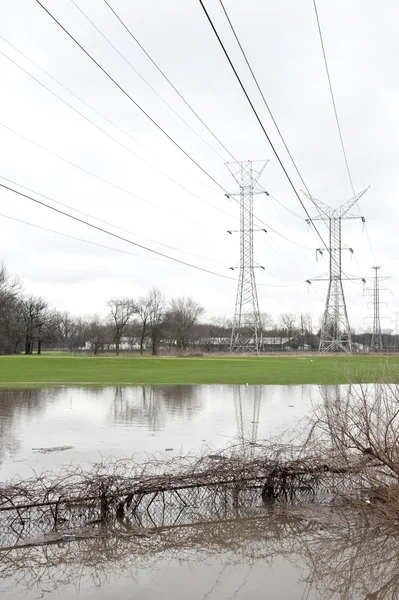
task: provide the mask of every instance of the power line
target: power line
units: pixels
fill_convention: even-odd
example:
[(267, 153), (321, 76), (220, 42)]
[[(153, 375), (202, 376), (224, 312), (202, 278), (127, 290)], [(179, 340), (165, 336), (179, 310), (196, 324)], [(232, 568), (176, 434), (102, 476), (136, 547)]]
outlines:
[[(45, 203), (33, 197), (0, 183), (0, 187), (13, 193), (32, 201), (37, 204), (47, 208), (57, 213), (67, 217), (75, 221), (127, 243), (177, 263), (207, 273), (226, 279), (237, 282), (236, 279), (187, 262), (168, 255), (123, 237), (91, 223)], [(299, 283), (276, 286), (278, 285), (259, 284), (265, 287), (286, 287), (302, 285), (302, 282)]]
[(101, 244), (78, 237), (67, 234), (54, 230), (35, 224), (7, 215), (0, 213), (0, 217), (2, 217), (22, 224), (44, 231), (52, 233), (58, 235), (81, 242), (102, 248), (111, 250), (132, 256), (147, 259), (158, 261), (163, 263), (167, 263), (170, 261), (150, 256), (145, 256), (138, 254), (130, 252), (117, 248)]
[(201, 223), (191, 218), (172, 211), (143, 198), (116, 184), (115, 184), (75, 163), (40, 144), (1, 122), (0, 121), (0, 126), (13, 133), (19, 137), (53, 156), (74, 167), (96, 179), (125, 194), (133, 198), (141, 201), (152, 206), (158, 210), (160, 209), (201, 226), (209, 227), (209, 224)]
[(269, 192), (269, 197), (273, 200), (283, 208), (294, 216), (302, 220), (303, 222), (303, 217), (290, 209), (286, 206), (280, 201), (271, 194)]
[[(224, 157), (214, 148), (188, 123), (178, 113), (157, 91), (135, 68), (131, 63), (117, 48), (78, 5), (74, 0), (70, 0), (75, 7), (107, 42), (122, 59), (133, 71), (161, 100), (184, 124), (205, 144), (224, 161)], [(112, 12), (116, 14), (111, 7)]]
[[(203, 167), (177, 142), (138, 104), (133, 98), (106, 70), (77, 40), (54, 16), (39, 0), (35, 0), (50, 17), (86, 55), (117, 87), (157, 128), (159, 130), (198, 168), (225, 193), (230, 197), (230, 195), (224, 187)], [(254, 215), (258, 221), (267, 226), (263, 221)], [(212, 204), (218, 211), (225, 212)], [(302, 201), (298, 195), (299, 200), (304, 207)], [(239, 201), (234, 198), (233, 199), (239, 204)], [(208, 202), (200, 198), (203, 201), (209, 204)], [(278, 156), (275, 150), (274, 151), (277, 157)], [(231, 217), (227, 212), (226, 214)]]
[[(13, 133), (19, 137), (55, 157), (80, 170), (86, 174), (133, 198), (144, 202), (158, 209), (164, 210), (179, 217), (192, 222), (203, 227), (209, 228), (209, 223), (201, 223), (190, 218), (160, 206), (133, 193), (118, 185), (113, 183), (102, 177), (67, 159), (17, 131), (10, 127), (0, 122), (0, 126)], [(259, 221), (263, 224), (271, 231), (291, 243), (305, 249), (309, 249), (288, 238), (262, 221)], [(15, 182), (2, 176), (2, 178), (15, 184)], [(33, 191), (20, 184), (16, 184), (21, 187)]]
[[(134, 151), (112, 135), (81, 112), (46, 85), (0, 50), (0, 54), (2, 55), (32, 79), (84, 119), (131, 154), (152, 168), (167, 179), (182, 189), (220, 212), (230, 217), (235, 218), (228, 213), (190, 190), (150, 163), (138, 155)], [(217, 185), (221, 188), (220, 184)]]
[(373, 256), (376, 262), (376, 257), (372, 246), (368, 230), (366, 223), (362, 224), (364, 225), (365, 230), (368, 241), (369, 246)]
[(106, 76), (139, 110), (143, 115), (147, 117), (153, 125), (167, 137), (172, 144), (176, 147), (200, 170), (221, 189), (226, 193), (227, 193), (223, 187), (205, 168), (201, 166), (199, 162), (190, 155), (169, 133), (150, 116), (138, 102), (124, 89), (122, 85), (117, 82), (108, 72), (78, 41), (56, 18), (42, 3), (40, 0), (35, 1), (68, 36), (84, 53)]
[(265, 106), (269, 114), (283, 144), (295, 169), (301, 181), (305, 188), (309, 192), (307, 186), (292, 155), (287, 145), (280, 129), (267, 102), (256, 76), (253, 70), (245, 52), (230, 18), (224, 5), (222, 0), (219, 0), (221, 6), (231, 29), (250, 72), (259, 92), (261, 96)]
[(305, 212), (309, 220), (321, 241), (324, 247), (328, 250), (327, 246), (318, 229), (311, 218), (309, 213), (285, 167), (262, 122), (238, 74), (213, 22), (202, 0), (198, 0), (214, 33), (227, 59), (232, 70), (260, 126), (288, 181), (297, 198)]
[(212, 20), (202, 0), (199, 0), (201, 6), (214, 33), (221, 47), (238, 82), (255, 116), (281, 167), (295, 194), (306, 214), (308, 218), (308, 222), (310, 223), (326, 250), (330, 253), (330, 250), (312, 219), (298, 192), (295, 187), (286, 169), (283, 164), (281, 159), (266, 130), (252, 102), (230, 57)]
[[(119, 126), (113, 121), (109, 119), (106, 115), (98, 110), (73, 91), (50, 73), (33, 60), (8, 40), (1, 35), (0, 36), (1, 39), (43, 73), (48, 77), (73, 96), (95, 113), (133, 141), (147, 150), (150, 149), (140, 141), (134, 137), (127, 131)], [(136, 155), (139, 160), (144, 160), (140, 156)], [(13, 63), (20, 68), (21, 68), (17, 63)], [(151, 163), (145, 163), (152, 167)], [(27, 72), (26, 72), (29, 76), (31, 75)]]
[(356, 195), (350, 170), (346, 152), (341, 128), (339, 118), (332, 86), (332, 83), (329, 70), (326, 53), (323, 39), (321, 27), (317, 7), (316, 0), (313, 0), (313, 2), (321, 45), (324, 61), (329, 87), (332, 102), (338, 131), (340, 140), (341, 147), (343, 154), (347, 172), (351, 188), (354, 197)]
[(137, 247), (153, 253), (157, 255), (168, 259), (174, 262), (188, 266), (197, 270), (228, 279), (236, 281), (235, 279), (230, 277), (198, 266), (176, 258), (163, 253), (123, 237), (91, 223), (52, 206), (49, 205), (26, 194), (0, 183), (0, 187), (1, 187), (18, 195), (34, 202), (55, 212), (94, 229)]
[(95, 216), (75, 208), (74, 207), (54, 199), (48, 196), (21, 184), (15, 181), (0, 175), (0, 178), (39, 196), (66, 208), (104, 224), (134, 236), (170, 249), (205, 260), (222, 264), (227, 266), (227, 263), (186, 251), (180, 249), (147, 237), (141, 235), (99, 218)]
[(305, 246), (285, 236), (274, 229), (272, 227), (268, 226), (269, 230), (271, 231), (283, 239), (289, 242), (298, 247), (308, 250), (313, 250), (313, 249), (307, 246)]
[(199, 67), (197, 63), (190, 54), (187, 48), (183, 43), (160, 9), (153, 0), (149, 0), (153, 7), (159, 15), (166, 26), (171, 32), (183, 51), (181, 54), (185, 57), (189, 57), (192, 64), (201, 76), (206, 84), (213, 94), (216, 94), (215, 88), (213, 86), (202, 70)]
[[(53, 16), (43, 5), (39, 0), (36, 0), (38, 3), (49, 15), (86, 54), (107, 76), (116, 85), (157, 127), (187, 156), (205, 173), (224, 191), (225, 191), (223, 187), (208, 173), (179, 145), (136, 103), (131, 97), (108, 73), (77, 41)], [(256, 218), (270, 229), (288, 241), (300, 246), (291, 240), (280, 234), (257, 217)], [(305, 248), (307, 247), (301, 246)]]
[[(226, 189), (209, 173), (186, 151), (133, 99), (129, 94), (96, 60), (72, 35), (52, 14), (39, 0), (35, 0), (52, 19), (75, 43), (90, 59), (124, 94), (164, 135), (192, 162), (226, 194), (230, 197)], [(183, 185), (177, 184), (178, 185), (193, 195), (198, 197), (202, 201), (230, 217), (233, 218), (230, 214), (186, 189)], [(258, 221), (267, 226), (263, 221), (254, 215)], [(233, 200), (239, 203), (234, 197)]]
[[(223, 51), (238, 81), (255, 116), (277, 159), (295, 194), (306, 214), (310, 222), (325, 248), (329, 253), (329, 249), (319, 231), (310, 216), (292, 181), (279, 156), (247, 92), (237, 72), (209, 14), (202, 0), (199, 0), (200, 4)], [(253, 77), (256, 83), (272, 119), (278, 130), (281, 138), (300, 177), (306, 189), (308, 189), (287, 147), (268, 106), (265, 98), (258, 83), (240, 42), (221, 0), (219, 0), (242, 52)]]
[[(147, 149), (147, 147), (125, 130), (120, 127), (101, 112), (99, 111), (70, 89), (58, 79), (52, 75), (8, 40), (1, 35), (0, 38), (1, 39), (43, 73), (48, 77), (90, 109), (114, 127), (127, 136), (136, 143)], [(22, 69), (16, 62), (12, 63), (19, 68)], [(25, 71), (25, 73), (31, 77), (29, 72)], [(2, 55), (11, 60), (6, 54)], [(63, 100), (59, 97), (60, 100)]]
[[(334, 94), (332, 84), (327, 58), (322, 32), (316, 0), (313, 1), (318, 31), (321, 45), (325, 68), (334, 112), (337, 127), (339, 135), (340, 143), (349, 180), (353, 196), (356, 195), (348, 160), (343, 138), (343, 136), (339, 118)], [(375, 260), (375, 255), (368, 232), (366, 225), (364, 224), (366, 233), (370, 249)], [(358, 205), (359, 215), (360, 213), (360, 208)]]
[(236, 158), (232, 154), (224, 144), (208, 126), (200, 116), (167, 76), (139, 41), (108, 1), (104, 0), (105, 3), (130, 36), (143, 52), (161, 75), (172, 88), (179, 97), (189, 109), (206, 129), (225, 151), (234, 161), (238, 162)]

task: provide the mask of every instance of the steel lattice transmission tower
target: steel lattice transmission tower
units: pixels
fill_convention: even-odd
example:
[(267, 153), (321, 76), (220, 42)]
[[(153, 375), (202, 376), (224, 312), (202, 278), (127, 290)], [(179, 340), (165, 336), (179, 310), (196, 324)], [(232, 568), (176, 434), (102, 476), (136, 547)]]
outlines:
[[(320, 353), (345, 351), (348, 355), (352, 353), (352, 341), (342, 280), (342, 249), (354, 250), (342, 245), (342, 220), (361, 218), (364, 223), (363, 217), (349, 213), (350, 210), (365, 192), (366, 189), (336, 209), (330, 207), (311, 196), (306, 194), (316, 207), (320, 214), (311, 220), (321, 220), (326, 223), (329, 233), (329, 275), (328, 279), (317, 278), (318, 281), (329, 281), (325, 308), (323, 316), (319, 349)], [(322, 253), (323, 249), (318, 248), (317, 252)], [(359, 279), (346, 277), (344, 279)]]
[(254, 231), (267, 231), (263, 229), (254, 229), (253, 200), (254, 194), (264, 194), (266, 190), (256, 189), (256, 185), (268, 161), (256, 161), (261, 167), (256, 170), (252, 161), (227, 163), (229, 170), (239, 185), (239, 193), (227, 196), (238, 196), (240, 205), (240, 229), (227, 231), (231, 234), (235, 232), (240, 232), (240, 257), (238, 286), (232, 331), (230, 352), (249, 352), (259, 353), (263, 348), (263, 344), (258, 298), (254, 271), (256, 267), (264, 269), (261, 265), (254, 265), (254, 248), (253, 237)]
[(381, 327), (380, 316), (380, 294), (379, 283), (378, 270), (382, 267), (378, 266), (373, 266), (375, 273), (373, 280), (373, 329), (370, 350), (382, 350), (383, 348)]
[(372, 318), (373, 322), (372, 335), (370, 347), (370, 351), (378, 351), (383, 349), (383, 345), (381, 325), (381, 318), (385, 318), (380, 316), (380, 304), (381, 306), (380, 295), (380, 291), (391, 291), (387, 288), (380, 288), (381, 281), (385, 281), (391, 277), (381, 277), (378, 273), (381, 267), (379, 266), (373, 266), (374, 276), (368, 280), (373, 282), (372, 289), (367, 288), (365, 295), (372, 296), (373, 300), (372, 304), (373, 306), (373, 317), (365, 317), (365, 321)]

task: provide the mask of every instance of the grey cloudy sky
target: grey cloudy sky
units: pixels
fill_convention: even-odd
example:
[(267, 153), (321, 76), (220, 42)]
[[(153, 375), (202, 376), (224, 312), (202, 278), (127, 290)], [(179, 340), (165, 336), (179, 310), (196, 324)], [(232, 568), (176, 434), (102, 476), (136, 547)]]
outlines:
[[(105, 227), (136, 242), (223, 275), (236, 276), (228, 267), (238, 263), (239, 238), (226, 234), (226, 229), (238, 227), (238, 206), (180, 152), (75, 45), (34, 0), (2, 0), (0, 24), (0, 175), (69, 206), (67, 213), (76, 208), (125, 230)], [(328, 271), (325, 258), (316, 263), (314, 248), (321, 244), (305, 224), (305, 216), (234, 77), (197, 0), (109, 0), (113, 7), (195, 110), (238, 160), (269, 159), (260, 183), (297, 217), (263, 194), (255, 198), (255, 214), (288, 240), (272, 232), (255, 235), (255, 259), (267, 269), (256, 273), (261, 312), (312, 312), (316, 323), (322, 314), (327, 283), (317, 283), (309, 290), (305, 280)], [(398, 169), (399, 155), (398, 123), (399, 77), (397, 73), (399, 4), (394, 0), (318, 0), (318, 7), (343, 134), (356, 191), (372, 186), (359, 203), (365, 217), (375, 257), (359, 220), (344, 222), (344, 242), (355, 249), (356, 261), (346, 252), (343, 269), (354, 276), (370, 276), (372, 264), (381, 264), (384, 275), (396, 275)], [(232, 315), (237, 283), (170, 262), (75, 222), (12, 193), (0, 189), (0, 259), (24, 281), (26, 291), (46, 297), (53, 306), (74, 313), (105, 313), (105, 301), (112, 295), (131, 296), (145, 295), (154, 284), (168, 296), (191, 295), (206, 307), (207, 315)], [(224, 0), (228, 10), (278, 124), (312, 195), (335, 207), (352, 197), (341, 150), (325, 73), (312, 0)], [(235, 183), (223, 162), (231, 159), (189, 111), (125, 31), (102, 0), (74, 0), (136, 70), (136, 74), (69, 0), (43, 0), (44, 4), (146, 111), (225, 188), (235, 192)], [(206, 0), (207, 7), (284, 162), (298, 189), (302, 187), (263, 105), (224, 18), (218, 0)], [(358, 328), (363, 327), (369, 298), (363, 297), (362, 283), (347, 282), (345, 286), (350, 320)], [(113, 126), (38, 69), (10, 43), (120, 128)], [(4, 215), (113, 248), (102, 248), (6, 219)], [(384, 298), (390, 306), (381, 312), (393, 318), (399, 282), (394, 277)], [(10, 58), (105, 131), (100, 131), (12, 63)], [(170, 110), (163, 99), (217, 152), (213, 151)], [(325, 225), (319, 224), (321, 233), (327, 239)], [(388, 319), (382, 327), (394, 327)], [(305, 198), (310, 213), (316, 212)], [(137, 74), (145, 78), (159, 96)]]

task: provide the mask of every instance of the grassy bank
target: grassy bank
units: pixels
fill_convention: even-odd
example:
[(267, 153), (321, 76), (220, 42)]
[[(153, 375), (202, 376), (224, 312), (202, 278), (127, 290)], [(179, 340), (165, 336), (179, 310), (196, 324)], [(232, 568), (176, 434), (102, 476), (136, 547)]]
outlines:
[(374, 382), (383, 375), (387, 379), (393, 380), (399, 370), (399, 357), (349, 357), (345, 356), (285, 357), (223, 357), (201, 358), (132, 358), (88, 357), (44, 355), (40, 356), (24, 356), (0, 357), (0, 387), (32, 387), (66, 383), (73, 384), (206, 384), (336, 384), (348, 382), (348, 378), (352, 381)]

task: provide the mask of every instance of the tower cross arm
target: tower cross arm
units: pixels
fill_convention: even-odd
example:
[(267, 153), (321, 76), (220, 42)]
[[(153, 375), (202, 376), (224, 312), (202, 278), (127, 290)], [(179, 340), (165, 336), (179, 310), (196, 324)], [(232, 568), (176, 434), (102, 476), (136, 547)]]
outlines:
[[(229, 162), (225, 163), (231, 174), (239, 185), (241, 186), (243, 182), (243, 177), (249, 177), (248, 185), (254, 188), (269, 161), (268, 160), (264, 161), (257, 161), (235, 162)], [(254, 163), (262, 163), (256, 170), (254, 167)]]
[(369, 186), (356, 195), (352, 198), (337, 208), (333, 208), (327, 205), (311, 195), (305, 192), (303, 192), (308, 199), (314, 204), (320, 214), (311, 220), (324, 220), (333, 218), (337, 218), (337, 219), (345, 217), (347, 219), (363, 218), (359, 215), (347, 215), (350, 210), (366, 192), (370, 186)]
[(370, 188), (370, 186), (369, 186), (363, 190), (348, 201), (340, 206), (336, 211), (338, 216), (342, 218), (343, 216), (348, 215), (344, 218), (361, 218), (360, 216), (350, 215), (347, 214), (349, 211), (358, 201)]
[(302, 193), (315, 205), (319, 212), (319, 216), (311, 219), (313, 220), (317, 220), (322, 219), (322, 220), (330, 218), (332, 213), (333, 209), (308, 193), (302, 190)]

